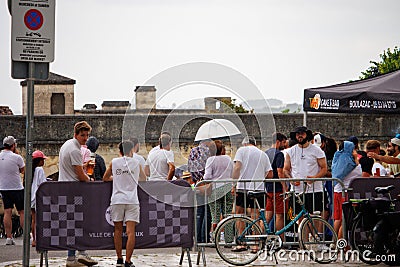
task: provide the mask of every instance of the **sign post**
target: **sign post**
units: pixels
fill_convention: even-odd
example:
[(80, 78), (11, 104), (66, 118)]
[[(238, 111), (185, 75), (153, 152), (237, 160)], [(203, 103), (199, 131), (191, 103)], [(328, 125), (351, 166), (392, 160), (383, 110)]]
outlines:
[[(26, 127), (26, 159), (24, 205), (24, 224), (23, 267), (29, 267), (30, 245), (30, 224), (31, 218), (30, 214), (31, 204), (32, 166), (32, 155), (33, 151), (32, 136), (32, 132), (34, 128), (34, 81), (36, 78), (41, 79), (48, 77), (49, 63), (54, 61), (55, 11), (55, 0), (44, 0), (40, 1), (32, 0), (12, 0), (11, 5), (12, 26), (11, 43), (12, 69), (12, 77), (22, 79), (27, 77), (27, 104)], [(35, 71), (36, 63), (39, 67), (39, 71)]]

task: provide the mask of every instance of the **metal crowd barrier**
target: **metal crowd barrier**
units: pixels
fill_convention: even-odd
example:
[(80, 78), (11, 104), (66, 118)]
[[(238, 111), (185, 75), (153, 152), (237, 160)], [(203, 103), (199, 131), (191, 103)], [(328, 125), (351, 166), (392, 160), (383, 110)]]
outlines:
[[(194, 221), (195, 225), (194, 230), (194, 243), (198, 253), (196, 265), (200, 265), (200, 257), (205, 267), (206, 265), (205, 247), (215, 248), (215, 245), (212, 239), (212, 233), (207, 227), (200, 229), (199, 221), (201, 213), (205, 213), (203, 225), (213, 227), (212, 223), (207, 216), (207, 211), (216, 212), (210, 209), (217, 207), (216, 202), (222, 199), (225, 206), (225, 210), (221, 212), (221, 216), (218, 221), (235, 213), (236, 197), (233, 195), (233, 202), (231, 207), (227, 207), (227, 198), (226, 194), (230, 193), (229, 186), (232, 187), (238, 183), (238, 179), (228, 179), (230, 180), (206, 181), (202, 181), (196, 184), (195, 189), (196, 193), (195, 202)], [(334, 181), (342, 185), (342, 197), (345, 197), (346, 188), (341, 180), (336, 178), (272, 178), (274, 179), (242, 180), (240, 182), (246, 185), (262, 182), (283, 182), (287, 183), (300, 181), (302, 185), (305, 181), (322, 181), (324, 186), (324, 190), (326, 190), (325, 186), (326, 183), (332, 182), (331, 192), (327, 192), (327, 198), (323, 198), (323, 207), (327, 207), (328, 211), (318, 214), (333, 225), (333, 218), (334, 204), (333, 197)], [(298, 240), (297, 225), (293, 225), (292, 230), (285, 232), (283, 239), (283, 247), (288, 248), (294, 248), (299, 245)], [(298, 211), (295, 208), (295, 197), (293, 196), (284, 207), (284, 225), (287, 225), (290, 220), (294, 218)], [(205, 190), (206, 184), (211, 184), (213, 188), (227, 187), (221, 191), (223, 193), (219, 196), (210, 195), (209, 191)], [(276, 230), (276, 221), (272, 219), (269, 226)], [(345, 220), (342, 221), (343, 233), (346, 229)], [(273, 193), (277, 193), (275, 183), (273, 183)], [(275, 201), (273, 207), (274, 219), (276, 208)], [(264, 194), (264, 203), (266, 203), (267, 194)], [(250, 215), (245, 208), (245, 215)], [(244, 206), (248, 206), (245, 198)], [(313, 204), (315, 207), (315, 199), (313, 199)], [(240, 191), (246, 193), (246, 191)]]

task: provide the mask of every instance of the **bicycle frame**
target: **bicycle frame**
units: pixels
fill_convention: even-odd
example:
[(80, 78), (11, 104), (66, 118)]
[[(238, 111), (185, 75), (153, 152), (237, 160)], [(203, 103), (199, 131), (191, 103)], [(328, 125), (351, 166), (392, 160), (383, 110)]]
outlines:
[[(305, 208), (303, 203), (301, 202), (300, 204), (302, 209), (301, 210), (291, 222), (286, 225), (281, 229), (275, 232), (275, 233), (271, 231), (265, 217), (265, 210), (260, 208), (257, 199), (255, 199), (260, 214), (257, 219), (252, 220), (252, 223), (246, 226), (243, 232), (244, 233), (239, 236), (239, 240), (243, 239), (243, 234), (253, 227), (253, 225), (259, 222), (260, 221), (262, 221), (264, 226), (264, 234), (260, 236), (253, 236), (253, 238), (257, 237), (258, 238), (265, 238), (269, 235), (279, 235), (287, 231), (288, 230), (297, 222), (304, 216), (313, 224), (313, 221), (311, 220), (311, 216), (307, 210)], [(235, 215), (238, 216), (243, 216), (247, 217), (244, 215)], [(312, 225), (313, 228), (316, 228), (315, 225)]]

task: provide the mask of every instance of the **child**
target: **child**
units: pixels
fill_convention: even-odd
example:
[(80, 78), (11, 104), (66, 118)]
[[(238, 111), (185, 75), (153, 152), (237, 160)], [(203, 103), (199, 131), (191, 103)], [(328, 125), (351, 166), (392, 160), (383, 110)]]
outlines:
[(31, 192), (31, 202), (32, 232), (32, 247), (36, 247), (36, 228), (35, 230), (36, 224), (35, 212), (36, 206), (36, 192), (38, 188), (42, 183), (46, 181), (46, 177), (44, 173), (44, 171), (42, 167), (44, 164), (45, 159), (47, 159), (47, 158), (42, 151), (38, 150), (37, 150), (33, 152), (32, 157), (32, 172), (33, 174)]
[[(103, 181), (113, 181), (113, 189), (111, 199), (111, 217), (114, 223), (114, 241), (117, 257), (117, 266), (134, 267), (134, 266), (131, 260), (135, 244), (135, 229), (136, 223), (139, 223), (140, 210), (137, 190), (138, 180), (145, 181), (146, 179), (145, 175), (138, 161), (132, 158), (134, 151), (134, 144), (130, 141), (124, 141), (119, 144), (119, 149), (121, 157), (112, 159), (112, 160), (103, 177)], [(123, 263), (122, 252), (122, 244), (123, 222), (126, 221), (126, 230), (128, 238), (126, 246), (126, 256), (125, 263)]]

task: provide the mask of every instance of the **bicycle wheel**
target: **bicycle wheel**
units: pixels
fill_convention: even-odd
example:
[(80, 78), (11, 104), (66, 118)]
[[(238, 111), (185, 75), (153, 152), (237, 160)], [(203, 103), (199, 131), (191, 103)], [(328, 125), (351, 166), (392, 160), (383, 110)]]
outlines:
[(352, 223), (350, 230), (351, 235), (350, 242), (352, 248), (358, 251), (359, 255), (359, 259), (365, 263), (372, 265), (378, 264), (381, 262), (377, 258), (373, 253), (374, 249), (374, 233), (371, 227), (364, 227), (363, 222), (361, 215), (359, 218), (355, 219)]
[(337, 259), (337, 251), (336, 247), (337, 241), (337, 236), (332, 226), (326, 221), (320, 217), (311, 217), (311, 220), (307, 218), (303, 220), (299, 228), (299, 234), (300, 248), (309, 252), (309, 257), (318, 263), (329, 263)]
[[(232, 216), (220, 224), (215, 231), (215, 241), (216, 249), (221, 258), (229, 264), (238, 265), (246, 265), (256, 260), (262, 247), (263, 243), (259, 236), (262, 232), (259, 226), (255, 224), (250, 227), (252, 221), (250, 218), (243, 216)], [(258, 236), (251, 237), (255, 235)]]

